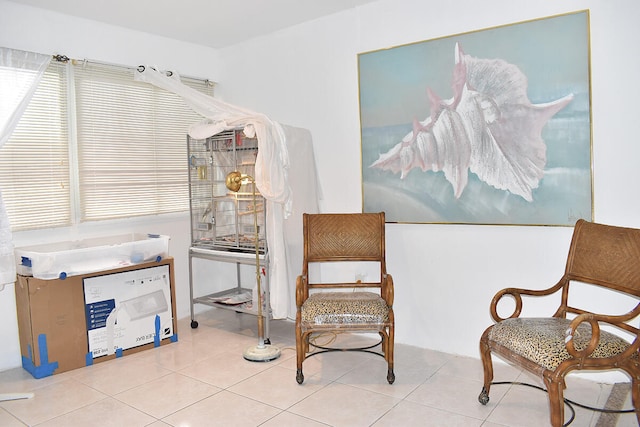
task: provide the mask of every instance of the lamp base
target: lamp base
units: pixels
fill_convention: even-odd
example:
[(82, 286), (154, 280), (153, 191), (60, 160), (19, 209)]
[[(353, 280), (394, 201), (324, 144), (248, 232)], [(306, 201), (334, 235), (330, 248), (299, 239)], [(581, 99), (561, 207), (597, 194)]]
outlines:
[(258, 346), (253, 346), (246, 349), (243, 354), (244, 359), (255, 362), (266, 362), (274, 360), (281, 356), (281, 352), (279, 348), (271, 345), (256, 345)]

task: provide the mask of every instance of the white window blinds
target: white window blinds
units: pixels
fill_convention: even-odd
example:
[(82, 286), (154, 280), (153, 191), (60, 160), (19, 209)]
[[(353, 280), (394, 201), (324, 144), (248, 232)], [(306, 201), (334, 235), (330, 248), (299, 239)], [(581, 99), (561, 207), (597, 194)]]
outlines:
[[(52, 61), (30, 104), (12, 136), (0, 151), (0, 185), (13, 231), (66, 226), (74, 223), (188, 211), (188, 163), (186, 149), (186, 134), (189, 127), (203, 118), (191, 110), (179, 96), (146, 83), (134, 81), (134, 69), (88, 62), (71, 65)], [(212, 96), (214, 87), (203, 80), (182, 78), (183, 83)]]
[(10, 222), (13, 231), (70, 225), (71, 220), (70, 199), (69, 170), (67, 95), (67, 69), (63, 64), (52, 62), (47, 69), (32, 99), (12, 135), (0, 151), (0, 186)]
[[(189, 108), (180, 97), (148, 84), (134, 81), (133, 74), (135, 70), (96, 64), (85, 64), (74, 69), (77, 118), (78, 170), (81, 220), (88, 221), (167, 213), (188, 210), (188, 190), (186, 136), (189, 126), (203, 119)], [(206, 82), (200, 82), (199, 89), (207, 90)]]

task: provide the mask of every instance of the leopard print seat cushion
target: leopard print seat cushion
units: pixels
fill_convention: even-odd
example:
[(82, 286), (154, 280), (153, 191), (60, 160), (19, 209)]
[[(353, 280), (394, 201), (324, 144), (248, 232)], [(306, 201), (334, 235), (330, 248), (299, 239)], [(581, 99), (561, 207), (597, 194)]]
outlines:
[[(499, 322), (493, 326), (489, 333), (489, 339), (509, 349), (515, 353), (545, 368), (553, 371), (564, 361), (571, 357), (565, 348), (565, 337), (571, 323), (571, 319), (555, 318), (513, 318)], [(630, 345), (627, 341), (611, 333), (600, 329), (600, 343), (589, 357), (596, 358), (610, 357), (622, 353)], [(589, 324), (581, 323), (574, 334), (575, 348), (579, 350), (586, 347), (591, 337), (591, 329)]]
[(370, 292), (318, 292), (310, 295), (301, 308), (301, 319), (303, 324), (310, 325), (374, 325), (388, 322), (389, 316), (389, 309), (385, 301), (377, 294)]

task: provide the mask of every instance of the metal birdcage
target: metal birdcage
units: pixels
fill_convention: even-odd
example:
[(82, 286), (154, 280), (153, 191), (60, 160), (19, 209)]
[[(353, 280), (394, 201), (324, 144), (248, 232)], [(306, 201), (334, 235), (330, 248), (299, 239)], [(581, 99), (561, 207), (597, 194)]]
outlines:
[[(265, 251), (265, 202), (252, 180), (243, 180), (239, 192), (232, 192), (225, 187), (225, 178), (230, 172), (238, 171), (244, 175), (254, 176), (256, 158), (258, 150), (257, 139), (244, 137), (241, 131), (229, 130), (205, 139), (188, 138), (190, 205), (191, 215), (191, 244), (196, 247), (222, 250), (255, 252), (255, 231), (253, 214), (257, 215), (259, 246), (261, 252)], [(256, 190), (256, 199), (254, 205), (253, 194)]]
[[(269, 342), (269, 320), (271, 316), (269, 282), (269, 259), (266, 238), (266, 202), (255, 186), (255, 165), (258, 152), (258, 142), (256, 138), (247, 138), (241, 130), (228, 130), (204, 139), (187, 138), (189, 170), (190, 210), (191, 220), (191, 244), (189, 250), (189, 272), (191, 307), (191, 328), (197, 328), (198, 323), (195, 319), (194, 304), (202, 304), (260, 316), (256, 302), (256, 287), (250, 283), (243, 286), (241, 266), (257, 266), (256, 270), (262, 279), (262, 308), (264, 312), (266, 337), (265, 342)], [(199, 285), (221, 285), (225, 289), (201, 295), (194, 288), (203, 288), (194, 283), (193, 258), (215, 262), (236, 263), (236, 284), (222, 283), (216, 276)], [(226, 180), (231, 172), (239, 172), (239, 191), (231, 191), (227, 186)]]

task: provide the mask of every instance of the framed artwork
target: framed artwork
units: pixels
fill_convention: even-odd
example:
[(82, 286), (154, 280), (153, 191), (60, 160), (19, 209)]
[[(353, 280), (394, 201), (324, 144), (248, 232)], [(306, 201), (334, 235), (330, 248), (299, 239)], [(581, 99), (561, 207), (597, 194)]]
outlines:
[(362, 158), (363, 212), (386, 211), (387, 222), (573, 226), (578, 218), (593, 219), (590, 80), (589, 12), (575, 12), (358, 54)]

